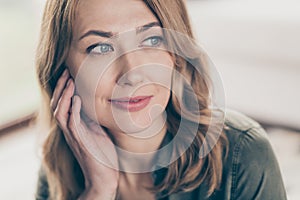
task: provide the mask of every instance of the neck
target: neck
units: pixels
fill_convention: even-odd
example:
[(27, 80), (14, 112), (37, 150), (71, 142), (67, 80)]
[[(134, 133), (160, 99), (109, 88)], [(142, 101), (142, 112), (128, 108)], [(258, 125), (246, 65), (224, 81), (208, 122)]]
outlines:
[(124, 150), (135, 153), (146, 153), (154, 151), (158, 149), (166, 133), (167, 128), (166, 123), (163, 116), (159, 116), (156, 120), (154, 120), (150, 126), (145, 129), (142, 130), (133, 134), (129, 134), (122, 132), (110, 132), (112, 135), (117, 146), (123, 149)]
[(148, 189), (153, 188), (154, 184), (152, 177), (150, 173), (135, 174), (125, 173), (120, 173), (119, 183), (118, 192), (118, 199), (139, 199), (143, 196), (143, 199), (156, 199), (155, 194), (151, 191)]
[[(147, 128), (137, 133), (133, 134), (127, 134), (123, 132), (117, 132), (111, 133), (114, 139), (115, 144), (122, 150), (118, 152), (119, 159), (119, 163), (121, 171), (137, 173), (140, 172), (146, 172), (151, 168), (153, 159), (155, 155), (155, 151), (159, 148), (166, 134), (167, 130), (166, 122), (163, 115), (155, 119), (151, 125)], [(139, 168), (141, 170), (135, 170)]]
[(152, 178), (151, 173), (126, 173), (122, 172), (121, 174), (120, 172), (120, 182), (121, 182), (128, 187), (132, 188), (141, 189), (149, 188), (153, 186), (153, 182)]

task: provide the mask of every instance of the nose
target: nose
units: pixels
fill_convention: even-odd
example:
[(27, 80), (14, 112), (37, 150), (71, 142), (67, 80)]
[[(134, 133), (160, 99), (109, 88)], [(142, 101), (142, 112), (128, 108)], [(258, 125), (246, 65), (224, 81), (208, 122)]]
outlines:
[(145, 76), (145, 75), (141, 69), (142, 62), (142, 58), (140, 54), (137, 52), (130, 52), (132, 53), (127, 53), (122, 56), (119, 60), (118, 64), (121, 69), (119, 75), (117, 79), (117, 84), (121, 86), (129, 85), (130, 86), (135, 86), (144, 82)]

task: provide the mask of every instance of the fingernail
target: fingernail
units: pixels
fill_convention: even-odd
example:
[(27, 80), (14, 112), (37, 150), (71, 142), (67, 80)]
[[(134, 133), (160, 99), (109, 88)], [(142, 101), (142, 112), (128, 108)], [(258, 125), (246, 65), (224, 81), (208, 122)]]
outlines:
[(76, 95), (72, 97), (72, 104), (74, 105), (76, 101)]
[(67, 74), (68, 70), (66, 68), (63, 73), (64, 78)]
[(70, 86), (72, 81), (72, 79), (69, 79), (67, 85), (68, 86)]

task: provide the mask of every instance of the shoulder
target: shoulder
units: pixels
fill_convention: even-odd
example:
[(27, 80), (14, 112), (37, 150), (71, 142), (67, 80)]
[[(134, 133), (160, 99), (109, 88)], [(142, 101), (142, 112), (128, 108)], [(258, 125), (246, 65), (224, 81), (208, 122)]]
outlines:
[(268, 136), (266, 132), (258, 122), (247, 116), (243, 114), (236, 111), (231, 110), (227, 110), (225, 120), (225, 133), (229, 141), (230, 148), (238, 148), (241, 150), (252, 150), (247, 153), (253, 152), (254, 154), (258, 151), (268, 151), (269, 148), (272, 148), (269, 141)]
[[(239, 112), (233, 110), (227, 109), (225, 112), (225, 124), (231, 128), (241, 131), (246, 131), (255, 128), (261, 128), (261, 125), (257, 122), (251, 118)], [(265, 135), (265, 133), (263, 133), (261, 134)]]
[(224, 165), (227, 181), (229, 180), (231, 186), (230, 191), (232, 199), (285, 199), (285, 191), (278, 163), (271, 145), (269, 141), (268, 136), (265, 131), (259, 123), (244, 114), (230, 110), (226, 110), (225, 127), (225, 133), (228, 139), (229, 146), (228, 147), (228, 157)]
[(247, 165), (247, 167), (253, 166), (260, 166), (261, 169), (263, 164), (264, 165), (268, 164), (268, 159), (275, 159), (272, 147), (269, 141), (267, 134), (260, 124), (251, 118), (243, 114), (236, 111), (230, 110), (226, 110), (225, 127), (225, 133), (228, 139), (229, 143), (229, 154), (231, 154), (233, 164)]

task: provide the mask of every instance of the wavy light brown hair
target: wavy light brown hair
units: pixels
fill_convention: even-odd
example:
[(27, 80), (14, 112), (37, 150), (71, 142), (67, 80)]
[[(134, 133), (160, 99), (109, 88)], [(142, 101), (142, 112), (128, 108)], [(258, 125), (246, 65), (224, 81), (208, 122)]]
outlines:
[[(69, 51), (72, 38), (72, 28), (77, 6), (80, 0), (47, 0), (42, 21), (40, 38), (36, 57), (37, 73), (43, 96), (46, 107), (45, 110), (48, 116), (48, 121), (51, 127), (43, 147), (43, 158), (44, 166), (47, 176), (51, 199), (62, 200), (75, 199), (84, 191), (84, 177), (79, 165), (67, 144), (61, 130), (56, 123), (49, 105), (54, 90), (58, 79), (65, 68), (65, 61)], [(222, 158), (224, 158), (227, 142), (226, 137), (222, 131), (220, 138), (212, 138), (218, 140), (216, 144), (205, 158), (199, 159), (198, 154), (199, 150), (205, 139), (212, 115), (210, 108), (209, 90), (211, 82), (209, 79), (208, 66), (206, 56), (199, 53), (195, 58), (184, 58), (175, 54), (171, 54), (175, 59), (175, 68), (184, 75), (195, 92), (198, 101), (201, 117), (190, 122), (199, 124), (197, 133), (192, 143), (180, 158), (170, 165), (162, 181), (151, 189), (155, 192), (162, 192), (166, 195), (177, 192), (184, 191), (190, 191), (196, 188), (205, 181), (209, 189), (206, 194), (210, 195), (217, 189), (221, 181), (222, 173)], [(157, 18), (161, 24), (163, 28), (174, 30), (183, 34), (193, 39), (194, 37), (186, 9), (185, 0), (144, 0), (144, 2)], [(182, 119), (179, 99), (172, 93), (166, 109), (167, 113), (167, 126), (169, 132), (175, 135)], [(201, 66), (201, 74), (186, 60), (192, 60)]]

